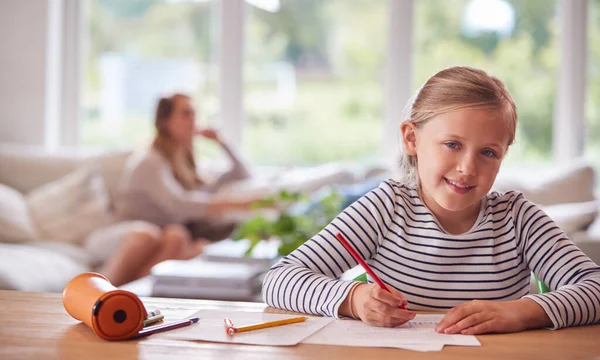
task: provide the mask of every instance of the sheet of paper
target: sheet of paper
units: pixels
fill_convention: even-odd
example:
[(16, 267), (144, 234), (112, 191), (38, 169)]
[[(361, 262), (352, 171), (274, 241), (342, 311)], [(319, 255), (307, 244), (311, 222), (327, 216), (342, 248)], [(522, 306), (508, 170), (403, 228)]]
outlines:
[(333, 321), (335, 319), (309, 316), (307, 320), (303, 322), (262, 329), (239, 333), (230, 336), (225, 333), (224, 318), (231, 318), (235, 326), (241, 326), (294, 317), (293, 315), (271, 314), (267, 313), (213, 310), (201, 310), (192, 315), (200, 318), (199, 322), (194, 325), (154, 335), (166, 338), (184, 340), (198, 340), (216, 342), (279, 346), (290, 346), (295, 345)]
[(435, 328), (444, 315), (419, 314), (414, 319), (403, 325), (396, 328), (383, 328), (371, 326), (357, 320), (337, 320), (304, 340), (303, 343), (316, 344), (367, 347), (383, 347), (402, 348), (421, 351), (440, 351), (444, 345), (480, 346), (479, 342), (474, 336), (462, 335), (445, 335), (436, 333)]

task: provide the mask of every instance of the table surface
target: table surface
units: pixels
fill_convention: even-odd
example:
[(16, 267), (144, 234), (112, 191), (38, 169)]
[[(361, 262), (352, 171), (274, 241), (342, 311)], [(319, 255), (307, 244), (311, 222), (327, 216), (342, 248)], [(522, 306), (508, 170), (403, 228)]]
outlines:
[[(538, 330), (512, 334), (500, 334), (477, 336), (482, 347), (458, 347), (446, 346), (442, 351), (425, 353), (387, 348), (367, 348), (301, 344), (290, 347), (278, 347), (170, 340), (151, 336), (143, 339), (117, 342), (109, 342), (100, 339), (85, 325), (70, 317), (63, 308), (60, 293), (38, 293), (11, 291), (0, 291), (0, 306), (2, 317), (0, 324), (0, 359), (115, 359), (189, 359), (299, 359), (303, 358), (318, 359), (462, 359), (591, 359), (600, 360), (600, 325), (585, 326), (558, 330)], [(260, 303), (229, 302), (200, 300), (155, 298), (141, 298), (148, 309), (160, 308), (167, 321), (183, 318), (201, 309), (236, 310), (254, 312), (287, 313)]]

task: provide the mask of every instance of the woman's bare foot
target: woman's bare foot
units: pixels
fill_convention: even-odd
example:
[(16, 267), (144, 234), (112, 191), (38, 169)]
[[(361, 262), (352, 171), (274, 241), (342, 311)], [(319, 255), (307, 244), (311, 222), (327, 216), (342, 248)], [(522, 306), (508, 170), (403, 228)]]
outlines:
[(202, 253), (204, 249), (204, 247), (212, 243), (212, 242), (206, 239), (202, 238), (195, 238), (189, 245), (186, 250), (184, 254), (184, 259), (191, 259), (196, 257)]

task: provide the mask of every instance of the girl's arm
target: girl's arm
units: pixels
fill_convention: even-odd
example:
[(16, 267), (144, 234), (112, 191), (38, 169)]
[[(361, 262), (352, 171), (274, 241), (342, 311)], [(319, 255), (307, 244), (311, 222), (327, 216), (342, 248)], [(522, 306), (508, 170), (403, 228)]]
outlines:
[(395, 204), (396, 195), (388, 183), (384, 182), (379, 187), (365, 195), (348, 207), (321, 231), (289, 255), (282, 259), (272, 267), (265, 277), (262, 289), (264, 301), (271, 306), (292, 311), (336, 317), (340, 306), (354, 285), (352, 281), (343, 281), (336, 279), (345, 271), (357, 265), (356, 261), (344, 248), (335, 237), (337, 231), (341, 233), (363, 258), (367, 260), (375, 256), (387, 230), (386, 225), (391, 222)]
[(536, 205), (519, 195), (514, 205), (515, 224), (520, 231), (519, 241), (518, 245), (531, 271), (553, 291), (549, 293), (530, 295), (524, 297), (534, 301), (543, 309), (552, 322), (554, 329), (570, 326), (600, 323), (600, 267), (588, 258), (543, 211), (539, 209)]

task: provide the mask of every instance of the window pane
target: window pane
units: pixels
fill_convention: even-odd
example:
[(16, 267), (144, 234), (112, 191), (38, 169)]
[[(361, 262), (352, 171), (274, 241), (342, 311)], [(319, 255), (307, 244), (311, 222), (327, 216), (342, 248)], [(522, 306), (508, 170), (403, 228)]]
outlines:
[(245, 64), (245, 100), (246, 120), (244, 134), (244, 149), (249, 158), (256, 164), (309, 164), (347, 159), (374, 158), (382, 147), (383, 105), (382, 77), (386, 36), (386, 0), (280, 0), (280, 8), (272, 13), (249, 5), (246, 29), (247, 42)]
[(87, 0), (88, 37), (84, 73), (84, 116), (81, 136), (83, 145), (117, 146), (131, 146), (148, 139), (154, 134), (153, 116), (158, 98), (162, 95), (176, 91), (191, 94), (198, 104), (198, 119), (200, 123), (212, 123), (218, 109), (216, 84), (218, 71), (212, 45), (213, 34), (216, 27), (212, 1), (145, 1)]
[[(600, 169), (600, 0), (591, 0), (589, 3), (588, 34), (588, 62), (586, 112), (586, 157), (595, 165), (596, 169)], [(600, 190), (600, 175), (597, 179)]]
[(415, 2), (415, 20), (414, 87), (415, 91), (435, 72), (452, 65), (466, 65), (481, 68), (502, 80), (512, 95), (518, 108), (519, 120), (516, 142), (508, 152), (507, 163), (538, 163), (551, 161), (552, 155), (552, 129), (557, 77), (558, 49), (558, 37), (556, 11), (557, 0), (428, 0)]

